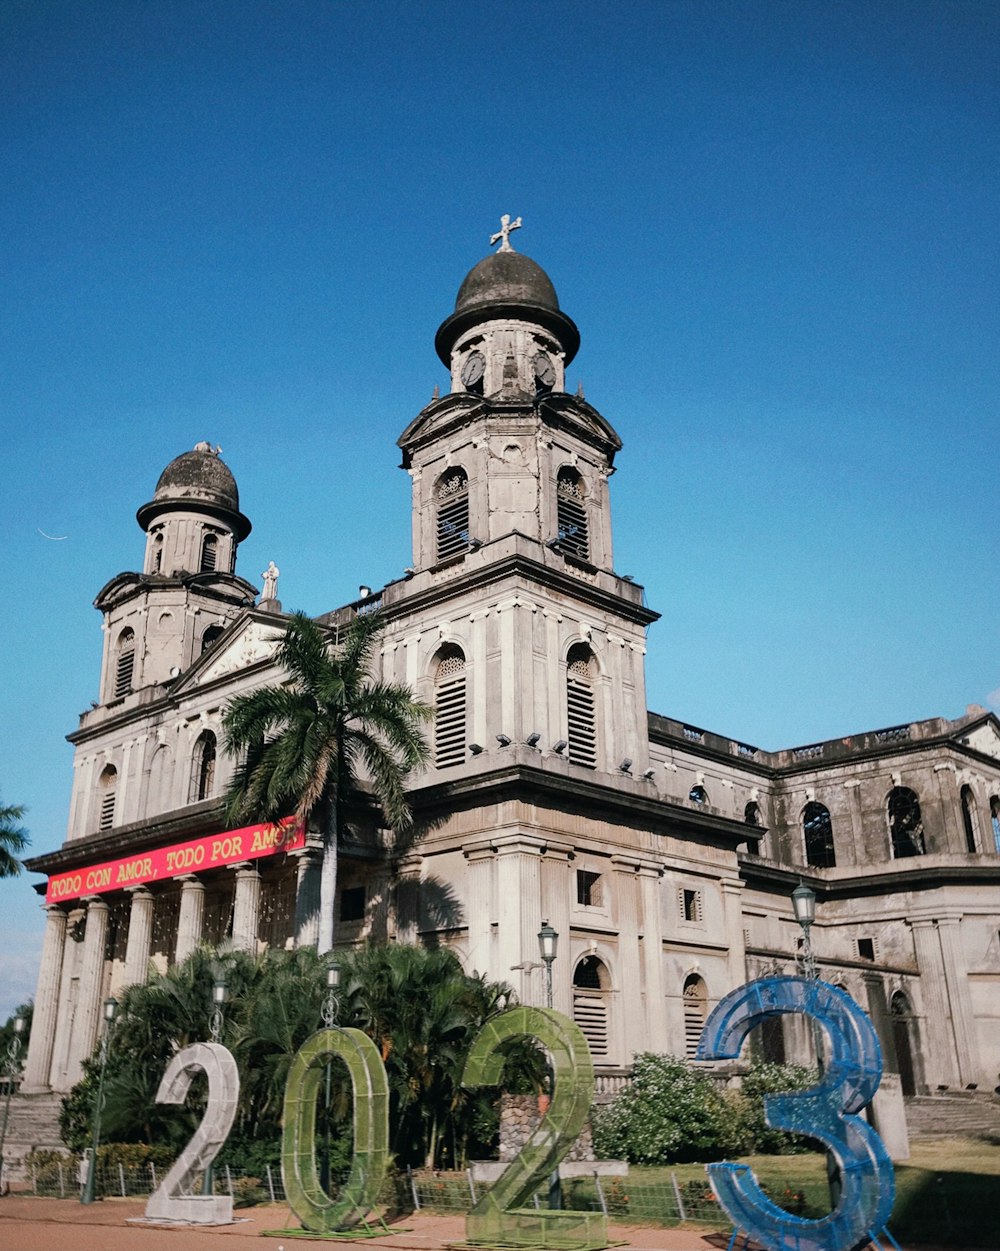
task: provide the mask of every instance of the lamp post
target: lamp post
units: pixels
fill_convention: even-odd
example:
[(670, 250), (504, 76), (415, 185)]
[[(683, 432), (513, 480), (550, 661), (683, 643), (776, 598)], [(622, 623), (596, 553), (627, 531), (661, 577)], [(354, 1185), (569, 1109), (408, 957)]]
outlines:
[[(537, 936), (540, 956), (545, 966), (546, 974), (546, 1000), (548, 1009), (553, 1008), (553, 983), (552, 966), (557, 953), (559, 935), (547, 920), (543, 921)], [(558, 1167), (550, 1173), (548, 1205), (551, 1210), (559, 1210), (561, 1206), (561, 1192)], [(550, 1060), (548, 1066), (549, 1099), (554, 1091), (554, 1072)]]
[(8, 1045), (6, 1061), (6, 1070), (7, 1084), (3, 1122), (0, 1132), (0, 1194), (4, 1194), (3, 1178), (5, 1166), (4, 1149), (8, 1124), (10, 1104), (14, 1085), (20, 1068), (19, 1055), (22, 1044), (21, 1036), (26, 1023), (25, 1018), (18, 1014), (12, 1019), (13, 1035)]
[[(328, 1030), (335, 1027), (339, 1010), (339, 990), (341, 978), (341, 965), (334, 960), (328, 963), (326, 969), (326, 990), (321, 1009), (323, 1024)], [(331, 1130), (331, 1110), (332, 1060), (328, 1055), (325, 1070), (325, 1139), (320, 1171), (320, 1183), (323, 1190), (329, 1193), (330, 1182)]]
[(94, 1107), (91, 1153), (81, 1198), (82, 1203), (89, 1204), (95, 1202), (96, 1192), (97, 1159), (100, 1137), (101, 1120), (104, 1100), (104, 1083), (111, 1031), (118, 1007), (117, 1000), (110, 996), (103, 1004), (103, 1017), (105, 1026), (101, 1044), (98, 1086)]
[(801, 881), (791, 895), (795, 918), (802, 930), (803, 936), (800, 958), (803, 975), (810, 980), (818, 980), (819, 974), (811, 942), (811, 927), (815, 921), (816, 905), (816, 894)]
[[(795, 918), (802, 930), (803, 935), (799, 961), (804, 978), (811, 981), (819, 981), (819, 972), (811, 941), (811, 928), (815, 920), (816, 910), (816, 894), (801, 881), (791, 895)], [(841, 1174), (835, 1157), (829, 1150), (826, 1154), (826, 1167), (831, 1206), (831, 1210), (836, 1209), (840, 1200), (842, 1189)], [(812, 1023), (813, 1037), (818, 1069), (822, 1074), (824, 1067), (823, 1035), (821, 1026), (813, 1019)]]
[[(209, 1024), (210, 1042), (214, 1044), (220, 1043), (225, 1021), (224, 1014), (224, 1007), (228, 997), (228, 987), (224, 971), (218, 971), (212, 989), (212, 1012)], [(214, 1194), (214, 1159), (208, 1163), (203, 1175), (202, 1195), (207, 1196)]]
[(539, 952), (546, 969), (546, 985), (547, 1007), (552, 1009), (553, 1003), (552, 965), (556, 957), (559, 937), (558, 932), (550, 925), (548, 921), (544, 920), (538, 935)]

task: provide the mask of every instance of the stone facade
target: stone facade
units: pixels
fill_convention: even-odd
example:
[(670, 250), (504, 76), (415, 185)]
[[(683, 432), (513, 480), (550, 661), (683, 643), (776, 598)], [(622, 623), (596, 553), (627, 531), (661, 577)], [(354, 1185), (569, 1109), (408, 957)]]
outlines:
[[(543, 271), (510, 250), (488, 257), (471, 271), (435, 341), (452, 386), (410, 421), (399, 441), (412, 486), (412, 566), (406, 577), (320, 618), (334, 634), (356, 614), (380, 608), (386, 620), (380, 672), (437, 708), (431, 764), (411, 779), (410, 797), (424, 837), (400, 860), (373, 804), (359, 801), (344, 832), (338, 890), (338, 944), (374, 939), (449, 944), (470, 968), (510, 983), (525, 1003), (544, 1002), (536, 934), (545, 919), (560, 933), (553, 1002), (585, 1028), (604, 1089), (613, 1089), (638, 1050), (690, 1053), (708, 1009), (749, 975), (794, 970), (798, 937), (789, 895), (801, 878), (818, 894), (813, 940), (821, 972), (869, 1008), (903, 1092), (995, 1086), (1000, 1062), (1000, 725), (984, 710), (771, 753), (647, 711), (644, 672), (646, 629), (655, 619), (638, 584), (613, 572), (609, 480), (620, 441), (611, 424), (583, 399), (561, 390), (580, 337)], [(69, 1090), (96, 1038), (101, 999), (182, 957), (199, 941), (230, 939), (249, 950), (314, 941), (319, 853), (315, 846), (248, 861), (232, 854), (122, 889), (86, 876), (98, 864), (224, 832), (220, 799), (233, 765), (222, 752), (221, 717), (231, 696), (277, 678), (272, 656), (283, 615), (235, 573), (238, 543), (249, 531), (230, 472), (206, 444), (170, 464), (137, 519), (144, 532), (143, 573), (120, 573), (96, 599), (106, 626), (98, 702), (74, 730), (75, 774), (67, 840), (61, 850), (28, 862), (37, 873), (81, 873), (81, 890), (49, 905), (25, 1090)], [(789, 1022), (759, 1043), (773, 1057), (809, 1049), (808, 1032)]]

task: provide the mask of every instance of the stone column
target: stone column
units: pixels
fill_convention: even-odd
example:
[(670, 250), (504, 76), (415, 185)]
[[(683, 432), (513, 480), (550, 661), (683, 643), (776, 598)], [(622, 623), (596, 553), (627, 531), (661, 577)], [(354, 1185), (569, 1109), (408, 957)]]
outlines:
[(59, 905), (46, 906), (47, 915), (40, 970), (36, 990), (32, 1029), (28, 1048), (22, 1093), (41, 1093), (49, 1089), (54, 1040), (59, 1004), (59, 990), (66, 937), (67, 915)]
[(960, 1081), (963, 1085), (980, 1081), (982, 1077), (979, 1066), (974, 1015), (960, 933), (960, 919), (956, 916), (943, 916), (938, 918), (937, 930), (941, 949), (942, 960)]
[(395, 938), (398, 943), (413, 944), (417, 941), (420, 918), (421, 865), (419, 857), (411, 855), (405, 858), (400, 868), (395, 891), (394, 914)]
[[(618, 960), (615, 980), (620, 993), (609, 1001), (609, 1059), (611, 1063), (624, 1065), (631, 1062), (636, 1051), (653, 1049), (649, 1040), (641, 1038), (642, 1022), (638, 1009), (642, 1003), (642, 965), (639, 938), (639, 908), (637, 874), (639, 865), (633, 858), (615, 855), (611, 857), (613, 886), (612, 897), (618, 931)], [(622, 1019), (621, 1007), (636, 1014), (628, 1026)]]
[(99, 896), (86, 899), (87, 907), (83, 956), (79, 982), (79, 1000), (70, 1047), (67, 1077), (70, 1087), (82, 1078), (82, 1062), (91, 1055), (96, 1042), (102, 1014), (101, 1006), (103, 995), (106, 938), (109, 908)]
[[(538, 978), (529, 981), (524, 969), (513, 969), (512, 966), (538, 961), (537, 933), (542, 919), (540, 915), (540, 843), (516, 834), (498, 842), (496, 863), (497, 897), (503, 904), (503, 912), (499, 919), (497, 965), (500, 970), (512, 970), (505, 974), (523, 1003), (544, 1007), (545, 999), (544, 977), (540, 969)], [(554, 1001), (563, 1010), (560, 996)]]
[(175, 953), (175, 963), (180, 963), (196, 948), (201, 940), (203, 927), (205, 887), (202, 881), (193, 875), (183, 875), (174, 880), (181, 882), (181, 895)]
[(297, 858), (295, 912), (295, 947), (316, 947), (319, 935), (320, 889), (320, 865), (323, 851), (319, 848), (306, 847), (292, 854)]
[(261, 876), (251, 862), (242, 862), (233, 866), (236, 878), (232, 937), (234, 946), (251, 954), (256, 954), (261, 888)]
[(154, 899), (150, 891), (143, 887), (134, 887), (127, 890), (131, 897), (131, 902), (122, 987), (126, 987), (135, 984), (144, 984), (147, 979), (151, 945)]
[(639, 870), (639, 884), (643, 940), (642, 953), (644, 968), (646, 1024), (646, 1048), (656, 1053), (668, 1050), (668, 1024), (663, 949), (661, 886), (662, 874), (658, 867), (644, 864)]
[(729, 983), (727, 990), (732, 990), (744, 983), (746, 979), (746, 963), (742, 905), (743, 884), (738, 878), (721, 880), (721, 891), (727, 947), (727, 967)]
[(505, 980), (500, 971), (492, 967), (491, 923), (493, 910), (491, 905), (494, 853), (491, 846), (479, 846), (465, 848), (466, 870), (466, 880), (467, 970), (489, 975), (492, 980)]
[(948, 1013), (947, 979), (942, 963), (936, 921), (928, 918), (911, 920), (916, 957), (919, 970), (923, 1017), (921, 1024), (921, 1048), (926, 1082), (932, 1087), (940, 1084), (955, 1085), (960, 1081), (953, 1035), (949, 1026)]

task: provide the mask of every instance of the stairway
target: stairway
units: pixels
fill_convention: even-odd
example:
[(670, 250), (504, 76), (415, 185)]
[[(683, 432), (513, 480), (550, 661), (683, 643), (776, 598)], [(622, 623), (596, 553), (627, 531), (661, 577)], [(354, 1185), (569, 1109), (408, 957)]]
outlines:
[(987, 1139), (1000, 1142), (1000, 1100), (994, 1094), (955, 1092), (931, 1096), (910, 1096), (905, 1099), (906, 1117), (910, 1136), (950, 1135)]
[(11, 1100), (3, 1153), (7, 1166), (7, 1177), (16, 1180), (21, 1178), (21, 1163), (26, 1155), (36, 1147), (49, 1148), (67, 1151), (60, 1137), (58, 1120), (61, 1107), (62, 1097), (57, 1094), (46, 1093), (37, 1095), (16, 1094)]

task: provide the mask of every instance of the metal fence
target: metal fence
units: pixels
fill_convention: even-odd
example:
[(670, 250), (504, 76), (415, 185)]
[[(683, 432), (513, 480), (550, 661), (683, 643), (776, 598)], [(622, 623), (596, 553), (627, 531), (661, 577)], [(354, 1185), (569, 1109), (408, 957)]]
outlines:
[[(627, 1176), (601, 1176), (597, 1174), (563, 1179), (561, 1188), (563, 1208), (574, 1210), (602, 1210), (612, 1221), (671, 1226), (687, 1221), (707, 1222), (720, 1229), (729, 1225), (706, 1180), (680, 1180), (675, 1172), (665, 1169), (633, 1168)], [(474, 1179), (472, 1171), (452, 1172), (409, 1169), (388, 1175), (378, 1201), (391, 1211), (425, 1210), (463, 1214), (489, 1190), (489, 1184)], [(253, 1174), (224, 1164), (215, 1165), (214, 1192), (231, 1195), (236, 1206), (287, 1202), (278, 1161)], [(68, 1156), (39, 1165), (26, 1161), (19, 1190), (33, 1195), (78, 1199), (80, 1188), (78, 1160)], [(147, 1163), (132, 1167), (121, 1164), (98, 1165), (96, 1193), (107, 1197), (146, 1198), (159, 1186), (166, 1169)], [(826, 1207), (821, 1185), (814, 1196), (809, 1188), (771, 1196), (783, 1206), (804, 1215), (821, 1215)], [(533, 1197), (535, 1207), (548, 1206), (547, 1186)]]

